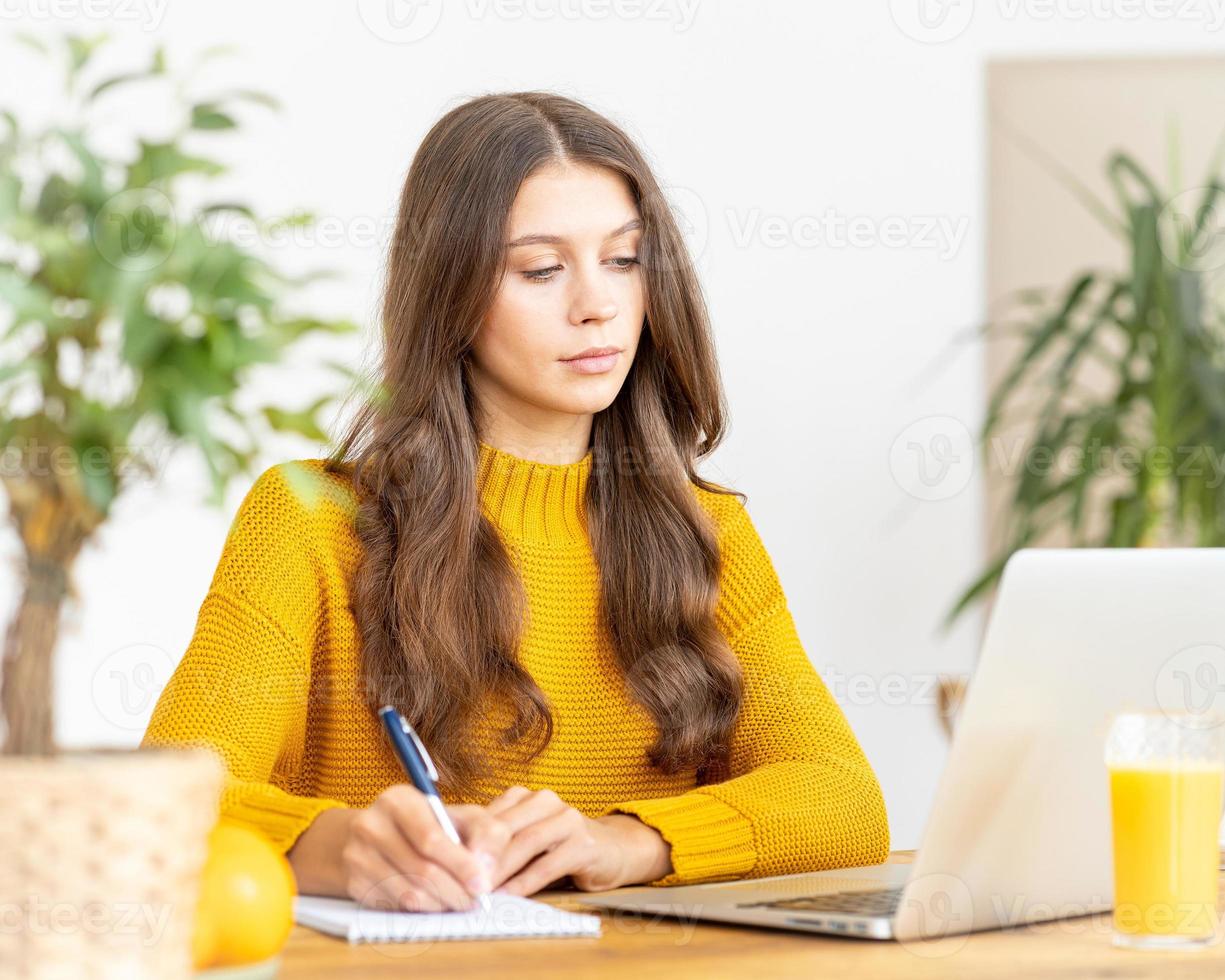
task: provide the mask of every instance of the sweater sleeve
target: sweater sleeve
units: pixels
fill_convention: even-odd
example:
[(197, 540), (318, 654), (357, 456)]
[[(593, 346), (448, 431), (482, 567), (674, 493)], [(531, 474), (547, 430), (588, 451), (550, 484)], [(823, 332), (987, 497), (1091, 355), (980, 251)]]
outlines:
[(226, 539), (210, 588), (201, 605), (191, 642), (159, 698), (140, 746), (190, 743), (217, 751), (227, 770), (220, 808), (222, 817), (247, 824), (265, 834), (282, 853), (287, 851), (320, 811), (347, 804), (339, 800), (298, 795), (293, 790), (303, 760), (312, 642), (320, 611), (320, 587), (312, 559), (307, 510), (296, 487), (287, 480), (283, 464), (261, 473), (241, 504)]
[(744, 506), (733, 498), (736, 510), (721, 538), (722, 569), (717, 619), (744, 671), (745, 695), (732, 736), (727, 779), (674, 796), (621, 802), (603, 811), (630, 813), (658, 831), (670, 845), (673, 872), (649, 884), (664, 886), (734, 878), (751, 878), (882, 863), (890, 850), (888, 822), (879, 783), (843, 713), (803, 650), (774, 566)]

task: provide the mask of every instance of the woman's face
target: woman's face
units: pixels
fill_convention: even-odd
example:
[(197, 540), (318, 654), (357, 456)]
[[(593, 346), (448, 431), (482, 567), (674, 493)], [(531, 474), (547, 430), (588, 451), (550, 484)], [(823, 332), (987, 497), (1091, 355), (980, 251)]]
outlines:
[[(564, 431), (571, 422), (603, 410), (614, 401), (630, 369), (644, 321), (645, 295), (637, 255), (640, 217), (629, 189), (621, 177), (604, 169), (572, 165), (541, 170), (522, 183), (509, 216), (505, 272), (492, 307), (472, 348), (474, 383), (482, 411), (542, 433)], [(603, 358), (574, 361), (575, 356), (593, 348), (613, 348), (616, 353)]]

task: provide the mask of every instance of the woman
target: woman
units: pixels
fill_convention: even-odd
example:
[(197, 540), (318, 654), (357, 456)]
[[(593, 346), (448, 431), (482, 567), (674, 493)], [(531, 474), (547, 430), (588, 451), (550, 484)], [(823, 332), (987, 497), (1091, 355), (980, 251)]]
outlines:
[[(525, 896), (562, 881), (586, 890), (782, 874), (883, 862), (890, 845), (880, 786), (843, 715), (804, 653), (773, 565), (738, 493), (699, 478), (693, 464), (718, 446), (724, 432), (724, 402), (705, 307), (679, 232), (643, 156), (621, 129), (579, 103), (553, 94), (531, 92), (480, 96), (447, 113), (428, 133), (406, 177), (388, 266), (381, 384), (331, 458), (275, 465), (259, 476), (237, 513), (187, 652), (158, 702), (143, 744), (198, 742), (216, 747), (230, 771), (221, 813), (258, 828), (289, 856), (302, 892), (352, 897), (369, 906), (415, 910), (466, 909), (487, 889)], [(463, 846), (449, 843), (398, 765), (374, 712), (394, 703), (428, 745)]]

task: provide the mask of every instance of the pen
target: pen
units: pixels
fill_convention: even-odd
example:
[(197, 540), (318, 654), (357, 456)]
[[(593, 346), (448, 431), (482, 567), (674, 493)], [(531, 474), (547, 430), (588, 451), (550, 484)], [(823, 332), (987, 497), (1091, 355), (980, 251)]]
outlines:
[[(378, 711), (396, 754), (415, 787), (423, 794), (435, 817), (448, 837), (454, 842), (463, 846), (462, 841), (442, 802), (435, 784), (437, 772), (426, 748), (413, 728), (394, 706), (386, 705)], [(477, 897), (481, 907), (485, 911), (492, 910), (488, 894), (482, 894)]]

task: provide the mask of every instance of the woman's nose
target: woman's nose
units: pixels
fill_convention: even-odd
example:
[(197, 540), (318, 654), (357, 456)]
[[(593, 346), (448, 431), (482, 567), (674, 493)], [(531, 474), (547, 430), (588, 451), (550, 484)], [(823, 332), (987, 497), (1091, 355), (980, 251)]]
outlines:
[(619, 310), (607, 282), (602, 277), (600, 271), (582, 273), (575, 277), (570, 319), (573, 323), (578, 324), (592, 320), (606, 321), (614, 318)]

